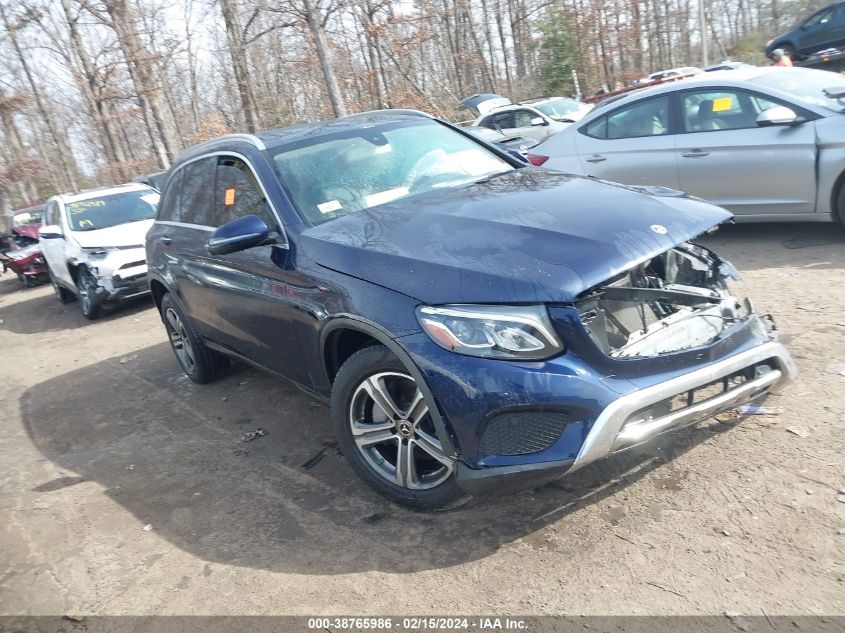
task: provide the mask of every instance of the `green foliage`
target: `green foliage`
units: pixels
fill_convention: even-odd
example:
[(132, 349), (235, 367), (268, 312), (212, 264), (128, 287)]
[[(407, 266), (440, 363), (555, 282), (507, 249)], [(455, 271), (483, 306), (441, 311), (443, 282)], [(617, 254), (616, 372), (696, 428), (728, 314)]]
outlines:
[(540, 73), (546, 92), (550, 94), (574, 93), (575, 87), (573, 83), (572, 72), (580, 63), (580, 51), (574, 36), (569, 26), (569, 21), (563, 9), (556, 7), (552, 7), (547, 11), (545, 19), (539, 24), (541, 36), (538, 49), (540, 66)]

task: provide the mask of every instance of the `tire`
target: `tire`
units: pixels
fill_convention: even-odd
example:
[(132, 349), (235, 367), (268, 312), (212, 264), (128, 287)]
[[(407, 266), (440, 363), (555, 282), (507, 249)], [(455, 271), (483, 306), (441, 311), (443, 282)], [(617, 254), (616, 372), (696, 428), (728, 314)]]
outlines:
[(836, 207), (834, 210), (834, 215), (841, 227), (845, 228), (845, 173), (843, 176), (843, 180), (839, 186), (839, 190), (837, 194), (836, 203)]
[(208, 348), (202, 339), (196, 332), (190, 320), (168, 292), (162, 297), (160, 311), (172, 348), (183, 371), (192, 381), (198, 384), (207, 384), (221, 377), (228, 366), (228, 359), (216, 352)]
[[(378, 493), (399, 504), (419, 510), (443, 509), (456, 505), (466, 497), (455, 480), (454, 460), (443, 452), (429, 412), (429, 406), (404, 364), (384, 346), (374, 345), (360, 350), (347, 359), (338, 372), (332, 388), (331, 413), (339, 446), (355, 472)], [(406, 468), (396, 468), (401, 463), (407, 464)]]
[(49, 279), (58, 300), (63, 304), (69, 304), (77, 298), (73, 292), (64, 287), (59, 284), (51, 270), (48, 269)]
[(789, 57), (791, 61), (798, 61), (802, 57), (797, 54), (795, 49), (792, 45), (787, 43), (778, 47), (784, 51), (785, 55)]
[(76, 281), (77, 291), (81, 311), (84, 317), (90, 320), (96, 320), (100, 315), (100, 305), (95, 301), (96, 281), (86, 267), (80, 267), (78, 272)]

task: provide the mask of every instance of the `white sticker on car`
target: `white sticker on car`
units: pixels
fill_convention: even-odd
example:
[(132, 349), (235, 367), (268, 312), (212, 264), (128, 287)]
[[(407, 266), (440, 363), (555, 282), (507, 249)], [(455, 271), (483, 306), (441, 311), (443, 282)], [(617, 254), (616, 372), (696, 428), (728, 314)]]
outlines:
[(342, 209), (342, 205), (336, 200), (332, 200), (317, 205), (317, 209), (322, 213), (325, 214), (333, 212)]

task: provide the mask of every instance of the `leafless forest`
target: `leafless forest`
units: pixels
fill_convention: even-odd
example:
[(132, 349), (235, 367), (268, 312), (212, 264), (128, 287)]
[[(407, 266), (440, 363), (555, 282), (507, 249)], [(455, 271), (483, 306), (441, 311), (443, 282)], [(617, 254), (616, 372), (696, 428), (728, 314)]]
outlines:
[(185, 146), (230, 131), (251, 131), (382, 107), (412, 107), (460, 120), (457, 101), (463, 96), (481, 91), (501, 92), (516, 99), (543, 94), (574, 94), (576, 75), (583, 94), (616, 87), (653, 70), (731, 58), (764, 64), (762, 47), (773, 34), (788, 27), (825, 0), (20, 0), (0, 0), (0, 131), (3, 137), (0, 170), (0, 212), (44, 199), (55, 192), (117, 182), (167, 167)]

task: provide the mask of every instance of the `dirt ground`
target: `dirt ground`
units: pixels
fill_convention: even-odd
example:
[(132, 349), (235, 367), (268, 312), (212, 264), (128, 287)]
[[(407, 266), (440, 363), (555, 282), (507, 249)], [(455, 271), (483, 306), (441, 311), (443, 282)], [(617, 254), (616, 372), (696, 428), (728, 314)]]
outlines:
[[(800, 378), (768, 403), (778, 414), (703, 424), (642, 455), (640, 463), (589, 469), (528, 494), (474, 501), (453, 512), (420, 515), (389, 504), (360, 483), (334, 447), (326, 407), (284, 382), (241, 366), (216, 385), (196, 386), (181, 375), (154, 307), (144, 299), (96, 322), (86, 322), (76, 304), (60, 305), (49, 286), (23, 290), (8, 272), (0, 278), (0, 345), (4, 374), (0, 386), (0, 613), (7, 614), (656, 614), (845, 614), (845, 504), (836, 498), (845, 481), (845, 232), (829, 225), (746, 225), (726, 228), (706, 240), (743, 271), (742, 286), (762, 312), (772, 312), (800, 368)], [(241, 434), (261, 426), (269, 434), (250, 443), (240, 442)]]

